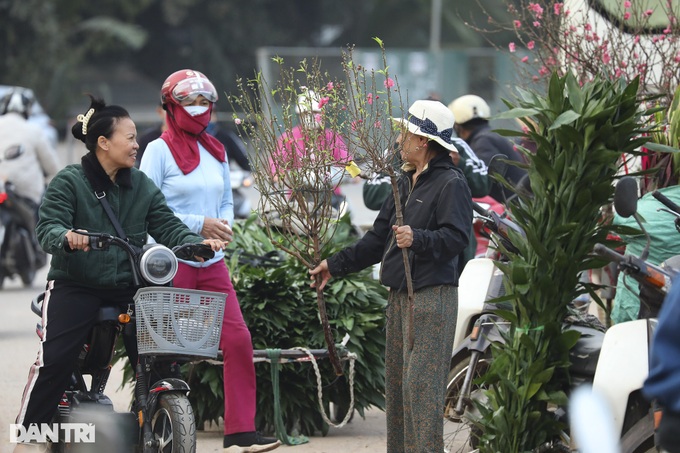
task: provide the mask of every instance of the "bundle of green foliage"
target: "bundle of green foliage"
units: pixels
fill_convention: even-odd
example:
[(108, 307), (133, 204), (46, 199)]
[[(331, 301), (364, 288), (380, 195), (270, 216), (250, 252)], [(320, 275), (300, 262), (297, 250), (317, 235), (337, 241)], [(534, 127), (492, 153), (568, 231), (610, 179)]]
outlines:
[[(274, 265), (245, 258), (240, 252), (262, 256), (276, 253), (276, 248), (254, 218), (234, 224), (234, 241), (230, 247), (228, 265), (245, 320), (252, 334), (254, 349), (261, 350), (274, 348), (285, 349), (300, 347), (312, 349), (325, 349), (323, 332), (319, 322), (315, 291), (310, 286), (308, 270), (294, 259), (282, 253), (278, 254), (280, 262)], [(341, 338), (347, 333), (351, 336), (346, 348), (357, 355), (354, 380), (354, 407), (362, 417), (366, 408), (374, 406), (384, 410), (384, 311), (387, 296), (386, 291), (372, 276), (369, 269), (348, 277), (331, 280), (325, 291), (328, 314), (331, 326), (337, 333), (335, 338)], [(279, 380), (281, 413), (288, 433), (311, 435), (318, 431), (325, 435), (328, 428), (319, 411), (316, 375), (310, 362), (281, 364)], [(183, 365), (183, 373), (191, 388), (190, 398), (199, 427), (206, 421), (217, 422), (224, 411), (222, 366), (208, 361)], [(275, 404), (268, 361), (256, 364), (257, 384), (257, 430), (273, 433), (275, 424), (274, 410)], [(346, 409), (349, 401), (348, 366), (345, 361), (345, 376), (337, 378), (328, 360), (320, 359), (319, 364), (323, 386), (324, 404), (328, 414), (329, 402)], [(328, 252), (332, 253), (356, 240), (348, 216), (341, 220)]]
[(638, 97), (639, 79), (629, 82), (599, 78), (580, 85), (572, 73), (561, 77), (553, 73), (546, 95), (520, 89), (517, 104), (506, 103), (511, 109), (498, 117), (520, 119), (528, 126), (525, 138), (536, 143), (536, 153), (524, 152), (530, 164), (527, 168), (533, 195), (520, 195), (520, 202), (512, 207), (513, 220), (525, 231), (526, 237), (514, 234), (513, 243), (519, 250), (507, 264), (500, 264), (513, 305), (512, 310), (498, 310), (499, 314), (511, 323), (503, 347), (494, 347), (490, 371), (482, 378), (488, 389), (488, 403), (480, 407), (482, 436), (479, 452), (526, 452), (557, 438), (565, 427), (551, 413), (551, 408), (567, 405), (569, 351), (578, 339), (579, 333), (564, 328), (562, 322), (569, 313), (569, 302), (586, 291), (594, 295), (592, 287), (579, 281), (579, 273), (603, 264), (591, 254), (596, 242), (606, 243), (606, 236), (611, 226), (601, 223), (600, 208), (611, 202), (621, 154), (639, 154), (638, 148), (648, 141), (644, 118), (654, 112), (641, 109)]

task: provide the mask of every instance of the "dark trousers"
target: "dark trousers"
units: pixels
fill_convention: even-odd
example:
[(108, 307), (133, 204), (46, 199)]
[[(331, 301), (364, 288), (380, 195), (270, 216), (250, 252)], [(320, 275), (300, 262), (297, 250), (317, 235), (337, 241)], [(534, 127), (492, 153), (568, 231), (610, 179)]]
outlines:
[[(16, 423), (27, 427), (32, 423), (51, 423), (62, 395), (77, 364), (78, 356), (102, 306), (119, 306), (124, 310), (133, 302), (134, 289), (109, 289), (105, 290), (85, 288), (76, 283), (64, 281), (49, 281), (42, 308), (42, 330), (43, 335), (35, 363), (30, 367), (28, 381), (24, 390), (21, 406)], [(136, 356), (136, 346), (134, 338), (125, 338), (126, 348)]]

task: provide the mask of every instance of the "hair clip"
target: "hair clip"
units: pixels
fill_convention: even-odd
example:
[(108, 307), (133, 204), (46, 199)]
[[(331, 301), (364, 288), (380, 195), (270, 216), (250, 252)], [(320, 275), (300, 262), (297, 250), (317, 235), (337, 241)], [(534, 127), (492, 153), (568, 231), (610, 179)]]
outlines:
[(82, 131), (83, 135), (87, 135), (87, 126), (90, 119), (95, 112), (94, 108), (90, 108), (85, 115), (79, 114), (77, 117), (77, 121), (82, 122)]

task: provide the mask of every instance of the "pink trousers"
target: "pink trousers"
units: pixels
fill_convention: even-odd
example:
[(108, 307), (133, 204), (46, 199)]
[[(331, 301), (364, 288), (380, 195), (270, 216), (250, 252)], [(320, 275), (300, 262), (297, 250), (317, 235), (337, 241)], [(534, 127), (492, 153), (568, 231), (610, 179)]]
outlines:
[(224, 435), (230, 434), (255, 431), (256, 383), (251, 335), (245, 323), (225, 262), (221, 260), (205, 268), (197, 268), (181, 263), (174, 281), (174, 287), (219, 292), (227, 294), (220, 344), (224, 359), (223, 373), (224, 379)]

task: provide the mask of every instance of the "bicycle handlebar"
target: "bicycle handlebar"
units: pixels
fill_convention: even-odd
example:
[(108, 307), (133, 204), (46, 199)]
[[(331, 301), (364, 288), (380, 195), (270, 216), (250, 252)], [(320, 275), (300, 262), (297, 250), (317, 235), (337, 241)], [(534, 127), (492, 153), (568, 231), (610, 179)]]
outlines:
[(599, 255), (605, 258), (609, 261), (617, 263), (621, 263), (625, 261), (625, 257), (617, 252), (599, 243), (594, 246), (594, 252)]

